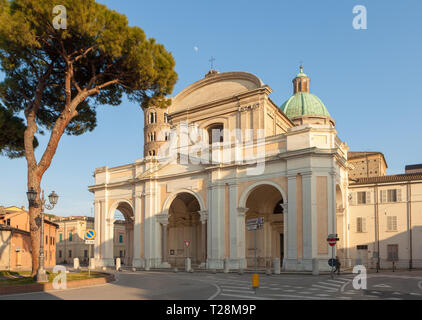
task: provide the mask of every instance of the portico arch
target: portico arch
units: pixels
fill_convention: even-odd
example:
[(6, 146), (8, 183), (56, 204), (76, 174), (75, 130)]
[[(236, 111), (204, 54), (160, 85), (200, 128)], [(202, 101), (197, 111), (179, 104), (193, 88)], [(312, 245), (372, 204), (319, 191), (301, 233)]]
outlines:
[[(106, 227), (109, 241), (106, 243), (107, 249), (106, 251), (109, 258), (115, 259), (119, 257), (124, 265), (131, 265), (133, 259), (134, 225), (134, 211), (132, 203), (125, 199), (118, 199), (113, 202), (110, 208), (106, 219), (107, 223)], [(124, 220), (114, 218), (117, 210), (124, 216)]]
[[(278, 258), (282, 261), (284, 253), (284, 214), (287, 214), (286, 205), (286, 195), (283, 189), (278, 185), (271, 181), (259, 181), (248, 187), (242, 194), (238, 205), (245, 208), (245, 220), (260, 218), (264, 218), (264, 223), (263, 228), (256, 231), (257, 259), (258, 267), (265, 268), (272, 268), (274, 258)], [(254, 250), (255, 246), (254, 231), (250, 231), (245, 227), (245, 254), (247, 266), (254, 267)]]
[[(165, 201), (163, 207), (162, 214), (159, 215), (158, 219), (162, 226), (162, 260), (163, 266), (174, 266), (183, 267), (186, 256), (192, 259), (192, 265), (205, 265), (206, 255), (206, 240), (207, 214), (202, 197), (197, 193), (189, 189), (179, 189), (171, 194)], [(190, 241), (189, 249), (185, 247), (185, 240)]]

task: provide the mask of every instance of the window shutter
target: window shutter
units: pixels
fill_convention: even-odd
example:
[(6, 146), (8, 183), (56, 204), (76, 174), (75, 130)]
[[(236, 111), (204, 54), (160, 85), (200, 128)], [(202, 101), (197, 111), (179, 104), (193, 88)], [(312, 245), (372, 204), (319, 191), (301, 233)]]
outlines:
[(401, 195), (402, 191), (401, 193), (402, 190), (401, 189), (397, 189), (396, 193), (397, 191), (397, 202), (401, 202), (402, 200), (402, 196)]
[(362, 220), (361, 219), (362, 228), (362, 232), (367, 232), (366, 227), (366, 218), (361, 218)]
[(357, 205), (357, 192), (353, 192), (351, 193), (352, 197), (352, 205)]
[(356, 228), (356, 232), (362, 232), (362, 219), (361, 217), (357, 217)]
[(371, 204), (372, 202), (372, 192), (368, 191), (366, 193), (366, 204)]
[(380, 202), (382, 203), (386, 203), (387, 201), (387, 190), (380, 190)]

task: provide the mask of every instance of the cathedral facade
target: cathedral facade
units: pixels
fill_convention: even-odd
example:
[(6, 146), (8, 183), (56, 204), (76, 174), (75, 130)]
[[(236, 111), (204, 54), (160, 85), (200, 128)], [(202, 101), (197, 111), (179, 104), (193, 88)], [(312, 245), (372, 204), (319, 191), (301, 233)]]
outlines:
[[(188, 256), (196, 268), (217, 269), (242, 269), (254, 266), (255, 242), (258, 267), (269, 269), (280, 263), (283, 270), (329, 270), (327, 260), (334, 254), (327, 242), (328, 234), (338, 234), (339, 241), (334, 252), (346, 266), (351, 263), (348, 254), (348, 178), (349, 164), (347, 160), (348, 146), (338, 138), (335, 123), (321, 100), (310, 92), (310, 78), (301, 71), (293, 80), (293, 95), (280, 107), (269, 98), (272, 89), (253, 74), (242, 72), (221, 73), (212, 70), (202, 79), (189, 86), (173, 97), (169, 109), (145, 108), (144, 145), (144, 157), (132, 163), (114, 168), (102, 167), (95, 170), (95, 184), (88, 188), (94, 195), (96, 240), (95, 247), (95, 263), (99, 266), (113, 266), (113, 232), (114, 214), (117, 209), (124, 215), (126, 223), (126, 242), (125, 261), (138, 269), (181, 267)], [(257, 218), (264, 222), (256, 232), (248, 229), (248, 221)]]

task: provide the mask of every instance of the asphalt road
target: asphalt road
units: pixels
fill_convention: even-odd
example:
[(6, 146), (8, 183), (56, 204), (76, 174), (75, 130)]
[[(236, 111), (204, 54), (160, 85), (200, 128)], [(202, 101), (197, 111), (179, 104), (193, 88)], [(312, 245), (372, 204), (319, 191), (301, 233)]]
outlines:
[(108, 284), (76, 289), (58, 290), (46, 292), (0, 296), (0, 300), (17, 299), (54, 300), (60, 299), (71, 300), (90, 300), (94, 299), (107, 300), (149, 300), (153, 299), (168, 300), (298, 300), (354, 300), (358, 299), (373, 300), (422, 300), (422, 271), (405, 271), (372, 273), (368, 274), (367, 288), (356, 290), (353, 285), (354, 274), (342, 274), (331, 279), (329, 275), (312, 276), (299, 274), (266, 275), (260, 274), (260, 286), (255, 292), (251, 287), (251, 274), (221, 273), (214, 274), (202, 272), (191, 273), (179, 272), (147, 272), (143, 271), (131, 272), (124, 271), (116, 273), (116, 281)]

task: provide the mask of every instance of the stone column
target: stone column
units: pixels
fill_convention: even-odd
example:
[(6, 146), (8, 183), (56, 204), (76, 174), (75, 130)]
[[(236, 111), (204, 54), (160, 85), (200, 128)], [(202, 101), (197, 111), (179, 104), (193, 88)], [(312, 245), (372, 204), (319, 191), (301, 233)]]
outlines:
[[(101, 212), (100, 201), (96, 200), (94, 202), (94, 227), (96, 234), (95, 239), (94, 252), (94, 256), (97, 261), (101, 258)], [(66, 237), (66, 231), (63, 236)], [(66, 251), (64, 254), (66, 255)]]
[(208, 213), (207, 209), (199, 212), (200, 216), (201, 228), (201, 255), (200, 260), (201, 258), (200, 268), (206, 268), (207, 254), (207, 227)]
[(161, 225), (161, 237), (162, 251), (161, 256), (162, 256), (161, 260), (161, 264), (160, 267), (163, 268), (170, 268), (170, 264), (168, 262), (168, 225), (169, 221), (168, 220), (169, 216), (165, 213), (166, 214), (162, 214), (156, 215), (157, 222), (158, 221)]
[(238, 249), (239, 269), (244, 269), (247, 267), (246, 256), (246, 239), (245, 228), (246, 230), (245, 221), (245, 217), (246, 213), (248, 210), (248, 208), (238, 207), (237, 210), (237, 217), (238, 221), (237, 225), (238, 229), (237, 239), (238, 243)]
[(298, 268), (297, 263), (297, 234), (296, 230), (297, 226), (296, 193), (296, 174), (288, 175), (288, 201), (287, 224), (287, 233), (285, 239), (287, 242), (287, 252), (285, 252), (285, 256), (283, 265), (286, 270), (295, 270)]
[(141, 232), (142, 212), (141, 203), (142, 199), (141, 196), (135, 196), (134, 215), (134, 224), (133, 255), (132, 266), (136, 268), (140, 268), (144, 266), (144, 262), (141, 258), (141, 245), (143, 245), (145, 239), (141, 239)]
[(312, 174), (312, 172), (302, 173), (302, 209), (303, 207), (302, 226), (303, 230), (302, 232), (303, 256), (303, 260), (308, 271), (313, 269), (313, 264), (312, 260), (316, 254), (315, 250), (317, 241), (316, 234), (316, 213), (315, 205), (316, 201), (316, 189), (312, 187), (314, 186), (313, 180), (315, 179)]

